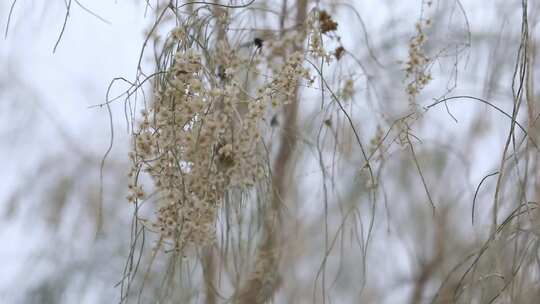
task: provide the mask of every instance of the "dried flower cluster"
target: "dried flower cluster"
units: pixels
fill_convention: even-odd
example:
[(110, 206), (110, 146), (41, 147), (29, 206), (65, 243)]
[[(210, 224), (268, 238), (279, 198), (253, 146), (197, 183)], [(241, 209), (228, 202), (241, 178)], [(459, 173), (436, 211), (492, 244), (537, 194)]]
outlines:
[[(338, 25), (325, 10), (316, 10), (312, 12), (307, 20), (307, 28), (309, 32), (309, 53), (315, 57), (324, 58), (328, 63), (331, 59), (331, 54), (325, 50), (322, 39), (322, 35), (331, 32), (336, 31)], [(339, 60), (341, 57), (344, 50), (342, 47), (341, 49), (337, 48), (333, 55)], [(336, 38), (339, 40), (339, 37)]]
[(424, 32), (423, 27), (430, 25), (431, 21), (429, 19), (423, 22), (417, 22), (415, 26), (417, 33), (409, 42), (408, 60), (406, 63), (406, 77), (411, 80), (407, 86), (406, 91), (409, 97), (410, 104), (415, 104), (417, 96), (420, 92), (431, 80), (431, 74), (428, 69), (428, 65), (430, 61), (429, 57), (426, 56), (424, 52), (424, 46), (427, 40), (426, 34)]
[(276, 74), (271, 81), (261, 87), (258, 91), (257, 99), (263, 101), (263, 104), (270, 102), (273, 108), (274, 107), (280, 106), (288, 103), (293, 94), (298, 81), (301, 79), (306, 79), (310, 84), (315, 80), (310, 77), (309, 70), (303, 66), (304, 55), (299, 52), (294, 52), (287, 60), (284, 65), (280, 67), (278, 71), (275, 71)]
[[(195, 48), (181, 48), (175, 53), (173, 61), (162, 80), (157, 82), (156, 95), (149, 110), (142, 111), (142, 120), (133, 137), (133, 150), (130, 155), (133, 165), (129, 175), (131, 179), (129, 201), (135, 202), (145, 196), (138, 180), (141, 170), (152, 177), (160, 205), (154, 225), (165, 239), (173, 239), (176, 250), (190, 244), (199, 245), (210, 244), (215, 238), (215, 222), (219, 206), (227, 191), (234, 189), (243, 189), (251, 186), (266, 176), (266, 166), (260, 150), (261, 124), (265, 119), (269, 106), (277, 107), (287, 103), (301, 78), (310, 80), (309, 71), (303, 66), (304, 56), (299, 52), (291, 54), (282, 65), (273, 66), (274, 70), (271, 78), (259, 86), (253, 98), (240, 85), (243, 66), (249, 64), (248, 60), (243, 60), (228, 48), (227, 44), (218, 42), (212, 51), (213, 56), (204, 57), (202, 52)], [(171, 39), (179, 44), (190, 38), (182, 29), (178, 28), (171, 33)]]
[(337, 30), (338, 24), (338, 23), (333, 20), (331, 16), (326, 11), (322, 10), (318, 12), (318, 17), (320, 24), (321, 33), (325, 34), (326, 33), (328, 32)]
[(356, 91), (355, 87), (355, 83), (353, 79), (351, 78), (347, 78), (349, 79), (346, 79), (340, 93), (341, 98), (345, 101), (348, 101), (352, 100)]
[(342, 46), (340, 46), (336, 48), (334, 52), (335, 59), (339, 61), (343, 56), (345, 52), (345, 48)]
[[(208, 86), (209, 82), (204, 80), (204, 69), (201, 57), (197, 51), (191, 49), (186, 51), (178, 51), (163, 84), (159, 85), (159, 90), (150, 111), (143, 111), (140, 127), (134, 138), (134, 150), (131, 154), (133, 166), (130, 176), (133, 181), (129, 186), (133, 193), (128, 198), (132, 201), (143, 196), (142, 190), (137, 184), (138, 173), (142, 169), (152, 177), (162, 205), (159, 209), (156, 225), (164, 236), (176, 240), (175, 244), (179, 248), (187, 243), (202, 244), (211, 242), (215, 235), (214, 224), (219, 203), (227, 189), (236, 186), (249, 186), (264, 175), (264, 169), (257, 157), (256, 153), (259, 136), (259, 129), (257, 125), (264, 113), (266, 105), (257, 100), (250, 102), (247, 114), (240, 119), (239, 114), (240, 103), (246, 102), (238, 87), (232, 84), (221, 88)], [(225, 76), (233, 72), (229, 69), (225, 69)]]

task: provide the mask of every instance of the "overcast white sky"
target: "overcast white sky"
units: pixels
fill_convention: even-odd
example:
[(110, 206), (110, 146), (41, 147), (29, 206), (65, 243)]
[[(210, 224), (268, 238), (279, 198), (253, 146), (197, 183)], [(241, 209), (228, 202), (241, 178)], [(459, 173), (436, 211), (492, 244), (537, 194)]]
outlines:
[[(143, 1), (109, 0), (80, 1), (111, 23), (106, 24), (74, 4), (64, 33), (54, 55), (52, 51), (62, 27), (65, 10), (64, 1), (37, 1), (17, 0), (7, 37), (0, 40), (0, 91), (0, 136), (9, 139), (0, 147), (0, 159), (7, 160), (4, 169), (0, 171), (0, 202), (5, 201), (21, 180), (32, 179), (32, 172), (44, 155), (51, 155), (65, 148), (66, 141), (74, 140), (94, 155), (100, 155), (106, 150), (109, 139), (108, 117), (104, 109), (89, 107), (104, 102), (108, 85), (114, 77), (123, 76), (131, 80), (135, 74), (145, 28), (150, 20), (145, 15)], [(28, 223), (14, 219), (1, 219), (0, 224), (0, 298), (14, 295), (10, 281), (13, 277), (19, 277), (29, 255), (37, 253), (49, 241), (45, 231), (28, 227)], [(364, 16), (367, 27), (378, 32), (388, 14), (410, 12), (411, 19), (404, 23), (405, 31), (413, 31), (411, 26), (417, 17), (419, 1), (386, 1), (384, 6), (381, 1), (357, 1), (361, 12), (369, 10)], [(437, 130), (431, 129), (424, 136), (435, 138), (455, 138), (459, 141), (459, 131), (467, 131), (467, 114), (472, 112), (479, 107), (456, 102), (451, 107), (463, 125), (456, 125), (442, 108), (427, 118), (441, 127)], [(470, 152), (478, 155), (471, 178), (474, 183), (490, 169), (499, 156), (504, 126), (499, 133), (480, 144), (483, 148)], [(483, 1), (463, 1), (472, 28), (479, 31), (483, 28), (489, 28), (500, 13), (485, 9)], [(122, 155), (126, 152), (127, 140), (122, 104), (118, 103), (113, 106), (116, 136), (116, 145), (113, 152)], [(11, 1), (0, 1), (0, 25), (4, 30)], [(481, 59), (472, 53), (469, 66), (471, 75), (475, 75)], [(459, 89), (474, 94), (480, 92), (479, 86), (473, 85), (468, 88)], [(345, 43), (358, 32), (352, 30), (343, 32)], [(515, 6), (500, 6), (511, 16)], [(84, 303), (99, 303), (90, 294)], [(486, 110), (486, 115), (498, 115)], [(4, 209), (0, 204), (0, 217)], [(9, 304), (14, 298), (7, 298)], [(358, 25), (349, 25), (355, 29)]]

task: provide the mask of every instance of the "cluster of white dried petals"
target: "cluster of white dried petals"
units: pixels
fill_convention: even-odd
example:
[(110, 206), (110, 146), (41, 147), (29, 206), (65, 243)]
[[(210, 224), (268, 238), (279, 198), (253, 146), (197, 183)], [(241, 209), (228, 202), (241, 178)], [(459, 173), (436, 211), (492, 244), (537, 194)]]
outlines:
[(251, 103), (247, 115), (240, 119), (238, 111), (239, 104), (242, 100), (239, 89), (233, 85), (228, 85), (223, 88), (209, 87), (209, 81), (203, 81), (204, 68), (199, 53), (192, 49), (185, 51), (178, 51), (164, 81), (159, 90), (149, 111), (143, 111), (139, 130), (135, 133), (133, 151), (130, 156), (134, 165), (130, 173), (133, 182), (128, 187), (133, 190), (128, 199), (132, 201), (145, 195), (136, 182), (141, 169), (152, 177), (161, 203), (155, 224), (164, 237), (174, 239), (179, 248), (189, 243), (204, 244), (212, 241), (215, 236), (215, 220), (219, 203), (226, 190), (234, 186), (250, 185), (264, 174), (263, 170), (255, 152), (259, 137), (258, 120), (263, 114), (265, 107), (259, 102)]
[(329, 58), (330, 54), (324, 49), (321, 29), (319, 23), (319, 10), (315, 10), (311, 13), (310, 13), (307, 19), (307, 22), (309, 33), (308, 39), (309, 43), (309, 51), (314, 57)]
[(328, 51), (324, 46), (323, 35), (336, 39), (338, 43), (340, 41), (340, 37), (334, 34), (338, 27), (338, 23), (333, 20), (331, 15), (326, 10), (313, 10), (309, 15), (307, 19), (308, 41), (309, 41), (308, 50), (311, 55), (316, 58), (322, 58), (326, 62), (330, 62), (333, 57), (333, 53)]
[(409, 102), (413, 105), (416, 101), (416, 97), (420, 92), (431, 80), (431, 75), (428, 69), (428, 65), (431, 60), (424, 54), (424, 45), (427, 40), (426, 34), (424, 33), (423, 28), (430, 25), (431, 21), (429, 19), (423, 22), (417, 22), (415, 26), (417, 33), (409, 42), (408, 60), (406, 63), (406, 77), (411, 80), (407, 86), (406, 92), (409, 98)]
[[(287, 33), (278, 39), (263, 42), (259, 38), (258, 55), (246, 54), (230, 46), (226, 37), (217, 38), (213, 46), (203, 47), (193, 37), (189, 25), (180, 26), (171, 31), (165, 47), (170, 50), (175, 50), (164, 63), (163, 76), (156, 78), (154, 87), (155, 95), (149, 108), (143, 111), (141, 120), (133, 134), (133, 140), (128, 201), (136, 202), (146, 197), (138, 177), (143, 173), (151, 177), (158, 203), (155, 220), (151, 223), (164, 239), (172, 240), (176, 249), (181, 250), (187, 245), (204, 245), (212, 243), (216, 237), (215, 225), (219, 208), (228, 191), (249, 188), (267, 176), (267, 158), (261, 150), (261, 132), (270, 108), (286, 105), (294, 98), (299, 81), (305, 80), (310, 86), (314, 81), (304, 64), (306, 53), (293, 50), (308, 50), (307, 54), (330, 61), (333, 54), (325, 50), (322, 39), (323, 35), (339, 39), (334, 33), (338, 25), (326, 11), (313, 10), (301, 30)], [(351, 80), (344, 89), (344, 97), (350, 98), (354, 90)], [(258, 80), (250, 79), (248, 88), (246, 78), (251, 75), (261, 76)], [(308, 46), (304, 46), (305, 35), (309, 35)], [(218, 22), (225, 24), (228, 20), (218, 18)]]
[(290, 99), (293, 95), (299, 79), (306, 79), (311, 84), (314, 80), (310, 75), (309, 70), (303, 66), (304, 56), (301, 52), (295, 52), (289, 56), (284, 64), (274, 71), (274, 75), (271, 80), (259, 88), (257, 94), (257, 99), (262, 101), (263, 105), (267, 105), (269, 103), (274, 107), (275, 107), (289, 103)]
[[(133, 136), (133, 147), (130, 155), (132, 166), (129, 175), (131, 179), (128, 201), (136, 202), (146, 196), (139, 182), (139, 175), (143, 172), (151, 176), (159, 203), (156, 219), (152, 225), (163, 237), (174, 241), (175, 248), (181, 250), (187, 245), (205, 245), (214, 241), (216, 236), (215, 223), (221, 202), (229, 190), (248, 188), (265, 177), (267, 170), (265, 158), (261, 152), (261, 127), (270, 106), (279, 106), (287, 103), (301, 78), (309, 79), (309, 71), (303, 65), (304, 58), (302, 53), (292, 53), (281, 65), (268, 64), (267, 69), (271, 77), (255, 90), (255, 96), (251, 97), (242, 87), (239, 75), (246, 71), (245, 65), (254, 63), (252, 59), (242, 59), (224, 43), (217, 43), (213, 49), (202, 50), (195, 47), (180, 47), (174, 54), (174, 58), (164, 76), (156, 82), (154, 100), (148, 110), (142, 111), (142, 118)], [(171, 32), (169, 46), (188, 39), (185, 31), (179, 28)], [(272, 62), (272, 54), (267, 59), (268, 63)]]
[(354, 95), (356, 92), (354, 80), (351, 78), (349, 78), (345, 80), (345, 81), (342, 88), (341, 89), (340, 94), (341, 98), (345, 101), (349, 101), (353, 99)]

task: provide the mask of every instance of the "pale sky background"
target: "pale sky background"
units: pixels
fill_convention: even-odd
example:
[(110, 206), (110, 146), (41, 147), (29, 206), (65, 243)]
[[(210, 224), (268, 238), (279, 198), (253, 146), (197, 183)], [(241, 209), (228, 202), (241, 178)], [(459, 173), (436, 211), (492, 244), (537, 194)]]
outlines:
[[(0, 158), (6, 161), (0, 173), (0, 303), (22, 303), (21, 294), (31, 290), (33, 285), (47, 275), (61, 269), (62, 262), (87, 251), (92, 238), (69, 240), (69, 231), (74, 224), (84, 226), (84, 222), (65, 224), (59, 233), (71, 247), (54, 262), (31, 264), (28, 259), (45, 253), (47, 248), (59, 246), (40, 221), (28, 220), (39, 216), (27, 208), (15, 218), (2, 217), (6, 209), (2, 205), (22, 181), (39, 184), (33, 172), (42, 159), (63, 152), (72, 140), (92, 155), (102, 155), (107, 148), (109, 140), (108, 116), (104, 109), (89, 107), (104, 102), (108, 85), (114, 77), (122, 76), (130, 79), (134, 78), (145, 29), (152, 19), (145, 15), (144, 1), (108, 0), (80, 1), (111, 23), (106, 24), (74, 4), (65, 31), (56, 52), (52, 52), (62, 26), (65, 10), (64, 1), (37, 1), (17, 0), (7, 37), (0, 40), (0, 137), (4, 138), (0, 151)], [(508, 124), (504, 117), (479, 105), (458, 101), (449, 106), (459, 121), (458, 125), (450, 119), (443, 106), (430, 112), (425, 123), (432, 123), (438, 127), (424, 129), (423, 139), (460, 142), (463, 138), (459, 135), (469, 130), (468, 122), (476, 111), (482, 111), (495, 122), (495, 127), (469, 156), (473, 165), (470, 176), (471, 189), (488, 172), (492, 171), (500, 156), (502, 145)], [(367, 28), (372, 31), (371, 37), (376, 41), (378, 32), (382, 32), (389, 15), (399, 18), (401, 33), (413, 33), (413, 25), (418, 15), (420, 1), (374, 1), (353, 1), (363, 15)], [(468, 14), (471, 30), (479, 32), (500, 27), (500, 15), (506, 15), (509, 20), (505, 30), (520, 28), (516, 18), (520, 14), (518, 6), (500, 1), (499, 11), (485, 8), (483, 1), (462, 1)], [(107, 296), (118, 297), (118, 292), (110, 281), (111, 276), (104, 267), (103, 276), (92, 279), (93, 285), (81, 295), (72, 290), (63, 296), (64, 303), (105, 303), (101, 300)], [(466, 70), (459, 75), (464, 80), (471, 79), (466, 86), (461, 84), (454, 94), (482, 95), (482, 83), (475, 83), (475, 77), (483, 77), (486, 63), (485, 52), (473, 44)], [(115, 103), (113, 107), (115, 134), (115, 144), (111, 158), (127, 157), (128, 142), (122, 103)], [(350, 24), (339, 24), (342, 28), (350, 27), (351, 31), (341, 30), (345, 45), (359, 33), (353, 19)], [(119, 200), (121, 213), (127, 217), (118, 223), (120, 233), (126, 232), (131, 208)], [(0, 1), (0, 26), (4, 31), (11, 1)], [(412, 266), (406, 258), (400, 259), (397, 252), (396, 265), (406, 271)], [(440, 96), (441, 87), (430, 87), (425, 95)], [(100, 256), (112, 269), (122, 267), (106, 256)], [(403, 296), (403, 290), (388, 296), (388, 303)], [(376, 245), (406, 251), (398, 241), (392, 245)], [(503, 99), (498, 105), (509, 111), (511, 102)], [(99, 163), (92, 174), (97, 181)], [(109, 248), (99, 248), (97, 252), (108, 252)], [(444, 185), (433, 185), (438, 188), (444, 193)], [(406, 57), (406, 49), (402, 48), (402, 55)], [(70, 212), (81, 212), (76, 207)], [(107, 247), (105, 242), (96, 246)], [(71, 166), (68, 159), (64, 166)], [(308, 179), (305, 188), (312, 182)], [(460, 20), (458, 11), (455, 19)], [(429, 104), (429, 98), (422, 103)]]

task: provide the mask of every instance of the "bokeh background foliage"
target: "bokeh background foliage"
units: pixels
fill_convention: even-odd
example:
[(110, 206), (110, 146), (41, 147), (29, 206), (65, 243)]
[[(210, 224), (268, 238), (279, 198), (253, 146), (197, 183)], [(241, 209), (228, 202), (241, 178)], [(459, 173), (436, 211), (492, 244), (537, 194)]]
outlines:
[(538, 109), (536, 45), (539, 4), (534, 1), (331, 1), (288, 0), (274, 1), (218, 1), (189, 3), (182, 1), (17, 1), (0, 2), (0, 19), (6, 34), (0, 45), (1, 154), (5, 162), (1, 175), (0, 300), (4, 303), (537, 303), (540, 299), (539, 246)]

